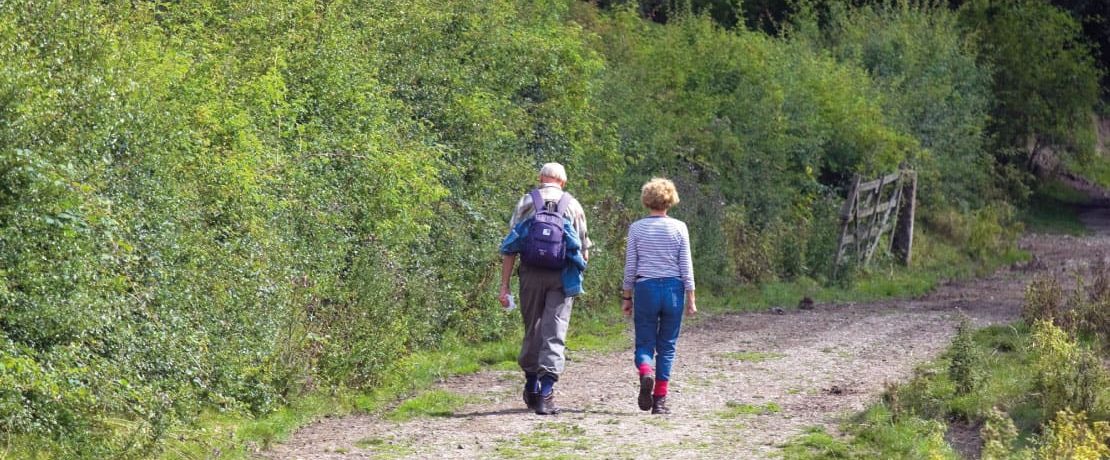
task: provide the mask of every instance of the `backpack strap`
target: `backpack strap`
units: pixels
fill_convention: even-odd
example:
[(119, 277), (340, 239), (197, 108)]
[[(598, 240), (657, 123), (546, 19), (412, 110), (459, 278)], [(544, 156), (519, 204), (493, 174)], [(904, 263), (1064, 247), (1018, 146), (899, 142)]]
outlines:
[(556, 213), (561, 217), (565, 216), (566, 209), (569, 205), (571, 199), (573, 198), (570, 193), (564, 191), (557, 204), (556, 209)]
[(537, 214), (542, 211), (546, 204), (538, 188), (531, 190), (530, 195), (533, 202), (534, 209)]

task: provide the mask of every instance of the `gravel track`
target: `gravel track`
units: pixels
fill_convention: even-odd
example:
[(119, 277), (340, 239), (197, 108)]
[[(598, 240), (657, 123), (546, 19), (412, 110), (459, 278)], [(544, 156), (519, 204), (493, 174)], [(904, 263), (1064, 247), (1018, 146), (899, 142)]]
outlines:
[(671, 385), (672, 416), (653, 416), (636, 409), (637, 390), (631, 352), (607, 353), (570, 352), (565, 376), (557, 387), (557, 402), (564, 412), (551, 418), (531, 414), (519, 402), (519, 372), (489, 371), (448, 379), (436, 388), (468, 396), (470, 403), (452, 416), (396, 422), (372, 414), (323, 419), (300, 430), (284, 443), (258, 454), (271, 459), (441, 458), (773, 458), (781, 445), (813, 425), (834, 431), (845, 416), (858, 412), (877, 399), (886, 383), (906, 380), (916, 365), (936, 357), (950, 341), (961, 310), (980, 326), (1015, 320), (1019, 313), (1025, 284), (1035, 274), (1053, 274), (1065, 280), (1106, 255), (1110, 247), (1110, 210), (1092, 207), (1082, 218), (1096, 233), (1090, 236), (1027, 235), (1019, 244), (1034, 254), (1033, 262), (1007, 268), (983, 279), (945, 283), (923, 298), (852, 304), (817, 304), (813, 310), (789, 310), (784, 314), (760, 313), (706, 315), (686, 324), (682, 333)]

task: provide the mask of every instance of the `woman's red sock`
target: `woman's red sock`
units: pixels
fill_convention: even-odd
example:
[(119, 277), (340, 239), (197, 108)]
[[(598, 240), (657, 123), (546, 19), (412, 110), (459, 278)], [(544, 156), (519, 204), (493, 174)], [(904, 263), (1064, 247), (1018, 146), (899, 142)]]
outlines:
[(656, 380), (654, 388), (653, 395), (657, 397), (662, 396), (666, 396), (667, 392), (668, 380)]
[(654, 372), (654, 371), (649, 364), (645, 363), (641, 363), (638, 367), (638, 371), (640, 376), (648, 375)]

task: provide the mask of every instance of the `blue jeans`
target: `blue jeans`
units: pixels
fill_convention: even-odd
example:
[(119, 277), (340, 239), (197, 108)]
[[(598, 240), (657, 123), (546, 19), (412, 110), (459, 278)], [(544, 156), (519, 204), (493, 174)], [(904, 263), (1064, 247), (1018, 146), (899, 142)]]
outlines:
[(682, 320), (685, 296), (684, 284), (680, 278), (643, 279), (634, 285), (635, 363), (637, 367), (642, 363), (654, 364), (657, 380), (670, 381), (670, 372), (675, 356), (677, 342)]

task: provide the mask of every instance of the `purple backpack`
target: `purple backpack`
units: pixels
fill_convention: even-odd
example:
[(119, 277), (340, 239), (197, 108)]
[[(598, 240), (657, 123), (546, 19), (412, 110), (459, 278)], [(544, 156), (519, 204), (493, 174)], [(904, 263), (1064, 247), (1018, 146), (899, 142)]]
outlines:
[(566, 255), (564, 237), (564, 213), (571, 197), (569, 193), (564, 192), (553, 211), (549, 210), (538, 189), (534, 189), (531, 193), (535, 214), (524, 242), (521, 258), (522, 263), (535, 267), (551, 269), (564, 269)]

